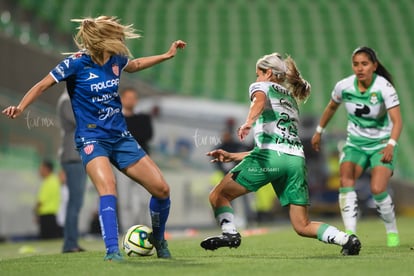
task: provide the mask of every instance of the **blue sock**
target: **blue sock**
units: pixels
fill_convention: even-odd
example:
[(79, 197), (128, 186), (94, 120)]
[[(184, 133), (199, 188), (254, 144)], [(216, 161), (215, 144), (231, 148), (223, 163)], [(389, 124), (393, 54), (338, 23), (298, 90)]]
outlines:
[(162, 240), (164, 239), (165, 227), (167, 219), (168, 219), (170, 207), (170, 199), (169, 197), (165, 199), (160, 199), (153, 197), (151, 197), (150, 204), (150, 211), (152, 223), (153, 235), (156, 240)]
[(99, 219), (101, 228), (102, 235), (105, 245), (107, 253), (112, 253), (119, 252), (118, 241), (118, 228), (117, 219), (116, 206), (117, 198), (113, 195), (105, 195), (100, 197), (99, 215)]

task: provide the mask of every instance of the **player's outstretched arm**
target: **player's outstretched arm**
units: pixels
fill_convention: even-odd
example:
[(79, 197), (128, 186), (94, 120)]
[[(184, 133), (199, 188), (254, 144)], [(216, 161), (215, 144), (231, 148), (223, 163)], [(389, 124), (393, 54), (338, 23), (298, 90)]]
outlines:
[(56, 83), (53, 77), (49, 74), (46, 76), (40, 81), (31, 88), (25, 95), (17, 106), (10, 106), (3, 110), (2, 113), (12, 119), (16, 118), (18, 116), (32, 103), (46, 90)]
[(226, 162), (241, 161), (244, 157), (250, 153), (250, 152), (231, 153), (221, 149), (217, 149), (209, 152), (205, 155), (210, 156), (214, 158), (209, 162), (213, 163), (218, 162)]
[(163, 54), (145, 57), (137, 58), (129, 61), (127, 65), (124, 70), (125, 71), (131, 73), (139, 71), (150, 67), (157, 64), (174, 57), (177, 51), (177, 49), (182, 49), (186, 47), (186, 42), (185, 42), (181, 40), (177, 40), (172, 43), (168, 51)]

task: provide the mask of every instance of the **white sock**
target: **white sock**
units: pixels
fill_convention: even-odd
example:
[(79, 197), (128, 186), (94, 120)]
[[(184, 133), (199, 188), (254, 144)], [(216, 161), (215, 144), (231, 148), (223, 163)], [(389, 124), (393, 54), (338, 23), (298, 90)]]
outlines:
[(388, 193), (386, 192), (377, 195), (373, 195), (375, 204), (376, 204), (377, 210), (381, 218), (384, 222), (387, 234), (388, 233), (398, 233), (396, 222), (396, 219), (394, 209), (394, 205), (392, 199)]
[[(352, 233), (356, 233), (356, 229), (358, 213), (357, 195), (355, 191), (351, 188), (353, 190), (349, 190), (349, 188), (340, 188), (339, 195), (339, 205), (343, 221), (345, 228), (346, 231), (352, 231)], [(343, 191), (346, 190), (348, 191)]]
[(231, 211), (227, 206), (228, 209), (223, 212), (216, 212), (216, 218), (218, 223), (221, 227), (223, 233), (225, 233), (236, 234), (237, 232), (236, 227), (234, 221), (234, 215), (231, 208)]
[(335, 227), (327, 224), (323, 224), (319, 227), (318, 231), (317, 236), (319, 240), (324, 242), (327, 243), (341, 245), (341, 246), (345, 244), (348, 240), (349, 237), (346, 233), (339, 230)]

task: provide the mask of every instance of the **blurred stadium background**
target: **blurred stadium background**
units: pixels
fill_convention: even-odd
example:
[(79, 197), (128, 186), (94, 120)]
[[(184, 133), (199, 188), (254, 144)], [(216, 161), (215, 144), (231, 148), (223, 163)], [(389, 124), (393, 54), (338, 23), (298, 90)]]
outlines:
[[(335, 83), (342, 78), (351, 74), (351, 53), (357, 46), (366, 45), (376, 49), (380, 59), (393, 75), (400, 98), (404, 123), (394, 180), (400, 184), (401, 189), (395, 190), (397, 209), (409, 204), (406, 200), (408, 187), (414, 174), (412, 167), (414, 125), (409, 123), (414, 116), (411, 86), (413, 76), (414, 44), (414, 0), (254, 0), (122, 0), (88, 0), (1, 0), (0, 5), (0, 108), (17, 103), (25, 92), (64, 57), (61, 53), (76, 51), (72, 39), (77, 27), (69, 19), (106, 14), (117, 16), (125, 23), (132, 23), (143, 35), (142, 39), (129, 42), (130, 49), (136, 57), (163, 53), (174, 39), (183, 39), (189, 46), (174, 59), (153, 68), (131, 75), (123, 74), (123, 85), (133, 85), (139, 89), (142, 99), (139, 110), (159, 111), (154, 119), (156, 134), (152, 144), (155, 160), (160, 164), (173, 188), (174, 207), (170, 225), (182, 226), (190, 221), (198, 225), (211, 225), (213, 221), (208, 208), (207, 193), (214, 181), (212, 177), (213, 169), (204, 156), (206, 151), (219, 144), (223, 128), (236, 126), (244, 119), (248, 106), (247, 88), (255, 78), (255, 61), (261, 56), (275, 51), (293, 56), (306, 79), (312, 84), (313, 92), (311, 98), (302, 106), (303, 138), (307, 144)], [(55, 159), (59, 141), (59, 126), (55, 115), (56, 101), (65, 86), (59, 84), (51, 89), (20, 118), (13, 121), (0, 116), (0, 235), (32, 233), (36, 229), (31, 220), (31, 211), (39, 182), (37, 170), (40, 159), (47, 157)], [(323, 157), (309, 153), (311, 175), (314, 170), (314, 202), (335, 203), (337, 183), (320, 182), (319, 176), (333, 174), (329, 157), (335, 156), (338, 141), (343, 140), (346, 121), (345, 111), (341, 109), (328, 127)], [(96, 194), (90, 185), (83, 210), (81, 228), (86, 231), (90, 213), (96, 204)], [(331, 190), (326, 199), (317, 195), (319, 191)]]

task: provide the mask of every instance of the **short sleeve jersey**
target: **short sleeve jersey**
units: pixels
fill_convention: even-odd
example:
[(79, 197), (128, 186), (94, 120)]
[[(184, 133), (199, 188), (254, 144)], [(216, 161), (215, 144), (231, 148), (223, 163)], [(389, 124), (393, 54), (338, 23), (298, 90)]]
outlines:
[(84, 52), (80, 52), (66, 58), (53, 69), (50, 73), (56, 82), (66, 81), (68, 93), (69, 93), (76, 121), (76, 127), (75, 138), (83, 140), (96, 139), (102, 139), (118, 137), (128, 134), (126, 123), (122, 112), (122, 107), (118, 91), (121, 71), (124, 69), (128, 62), (128, 57), (119, 55), (113, 55), (103, 66), (94, 63), (89, 55)]
[(254, 135), (256, 146), (262, 149), (269, 149), (293, 155), (304, 157), (303, 146), (298, 135), (299, 113), (298, 104), (289, 91), (284, 87), (278, 84), (271, 82), (257, 82), (251, 84), (249, 90), (250, 100), (256, 91), (261, 91), (266, 94), (267, 100), (265, 107), (261, 115), (256, 121), (254, 125)]
[(381, 76), (374, 74), (374, 79), (370, 87), (363, 93), (360, 92), (357, 85), (357, 80), (355, 75), (345, 78), (337, 83), (332, 93), (332, 100), (339, 104), (343, 102), (347, 111), (348, 125), (347, 127), (348, 137), (355, 140), (365, 139), (367, 141), (388, 139), (390, 135), (393, 126), (388, 114), (387, 110), (391, 108), (399, 105), (399, 98), (394, 88), (386, 79)]

